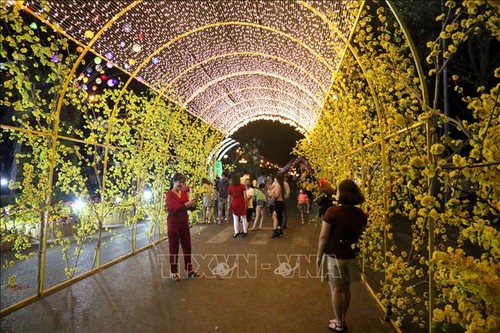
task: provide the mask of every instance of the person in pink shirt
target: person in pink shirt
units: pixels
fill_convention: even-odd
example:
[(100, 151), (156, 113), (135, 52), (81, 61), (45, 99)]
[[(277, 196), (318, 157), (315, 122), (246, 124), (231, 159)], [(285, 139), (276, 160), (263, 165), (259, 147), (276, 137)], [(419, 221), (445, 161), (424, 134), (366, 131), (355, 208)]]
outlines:
[(299, 194), (297, 198), (298, 202), (297, 206), (300, 212), (301, 216), (301, 223), (304, 224), (305, 222), (305, 213), (306, 215), (310, 208), (310, 203), (308, 195), (306, 194), (304, 189), (302, 187), (299, 191)]

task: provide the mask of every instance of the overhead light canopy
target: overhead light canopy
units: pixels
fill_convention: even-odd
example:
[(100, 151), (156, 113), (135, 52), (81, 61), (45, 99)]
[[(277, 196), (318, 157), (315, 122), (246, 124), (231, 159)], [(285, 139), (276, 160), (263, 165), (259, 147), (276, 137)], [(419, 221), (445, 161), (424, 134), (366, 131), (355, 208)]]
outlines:
[(82, 45), (86, 45), (95, 37), (92, 49), (100, 58), (115, 65), (185, 107), (191, 113), (228, 135), (250, 121), (268, 119), (291, 124), (304, 134), (311, 130), (319, 117), (324, 98), (329, 88), (345, 47), (342, 43), (349, 35), (354, 23), (353, 11), (346, 7), (358, 7), (358, 1), (253, 1), (230, 0), (192, 1), (187, 0), (177, 1), (71, 0), (48, 0), (42, 9), (41, 1), (25, 1), (23, 5), (36, 15), (44, 16), (50, 24), (60, 29)]

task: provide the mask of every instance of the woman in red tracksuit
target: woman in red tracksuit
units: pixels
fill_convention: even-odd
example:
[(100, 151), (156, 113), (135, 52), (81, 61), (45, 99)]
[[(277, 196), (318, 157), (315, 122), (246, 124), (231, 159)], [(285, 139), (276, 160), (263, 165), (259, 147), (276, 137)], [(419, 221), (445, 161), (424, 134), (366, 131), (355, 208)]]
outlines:
[(187, 211), (195, 209), (196, 205), (196, 199), (189, 200), (188, 193), (181, 190), (185, 184), (186, 179), (184, 175), (177, 173), (173, 175), (171, 190), (166, 193), (167, 226), (168, 237), (169, 241), (169, 255), (171, 271), (171, 277), (175, 282), (180, 281), (180, 277), (178, 273), (178, 264), (179, 242), (182, 247), (184, 258), (184, 266), (189, 278), (198, 277), (197, 272), (192, 269), (191, 256), (191, 239)]

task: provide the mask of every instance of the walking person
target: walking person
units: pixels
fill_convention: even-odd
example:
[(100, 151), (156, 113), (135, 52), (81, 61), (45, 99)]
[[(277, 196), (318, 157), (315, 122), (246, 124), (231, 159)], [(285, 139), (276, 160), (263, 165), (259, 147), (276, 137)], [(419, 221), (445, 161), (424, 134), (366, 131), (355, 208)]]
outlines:
[(339, 184), (337, 192), (338, 201), (340, 205), (330, 207), (323, 217), (322, 226), (319, 237), (317, 266), (320, 267), (324, 256), (327, 261), (328, 273), (332, 304), (335, 318), (329, 322), (328, 328), (333, 331), (342, 332), (347, 330), (346, 319), (346, 315), (351, 301), (350, 285), (351, 275), (354, 271), (356, 267), (355, 259), (356, 255), (356, 251), (353, 247), (358, 241), (367, 223), (367, 217), (363, 210), (355, 206), (364, 202), (364, 197), (359, 188), (352, 180), (344, 180)]
[(187, 192), (182, 190), (185, 185), (186, 180), (185, 176), (179, 173), (175, 173), (172, 179), (171, 189), (166, 194), (165, 200), (167, 213), (167, 229), (169, 244), (169, 256), (171, 272), (171, 278), (177, 282), (181, 280), (178, 272), (179, 242), (182, 247), (184, 262), (184, 267), (187, 273), (188, 278), (198, 277), (197, 272), (192, 269), (191, 256), (191, 241), (188, 217), (188, 210), (194, 210), (196, 207), (196, 199), (190, 200)]
[[(306, 192), (304, 192), (308, 195), (310, 203), (314, 202), (313, 201), (313, 197), (314, 183), (308, 178), (307, 177), (303, 185), (301, 186), (304, 188)], [(308, 215), (311, 212), (312, 204), (310, 206), (310, 210), (308, 211)]]
[(298, 195), (297, 200), (297, 208), (299, 209), (301, 217), (301, 224), (305, 224), (305, 216), (309, 210), (310, 208), (309, 209), (310, 204), (308, 195), (306, 194), (304, 189), (302, 188), (301, 188)]
[(289, 185), (286, 179), (284, 179), (283, 182), (283, 199), (282, 220), (282, 228), (285, 229), (287, 228), (287, 221), (288, 223), (287, 214), (287, 201), (290, 197), (291, 190)]
[(254, 207), (255, 190), (251, 180), (252, 179), (246, 178), (245, 182), (246, 194), (246, 212), (247, 222), (251, 224), (254, 213), (255, 208)]
[(202, 199), (202, 222), (209, 223), (211, 223), (212, 219), (213, 206), (214, 196), (214, 189), (213, 185), (207, 178), (203, 178), (202, 180), (202, 184), (201, 191), (203, 196)]
[(240, 234), (239, 227), (239, 220), (241, 217), (243, 229), (242, 235), (243, 237), (247, 236), (248, 230), (248, 225), (246, 213), (246, 190), (245, 185), (241, 184), (239, 175), (233, 175), (231, 178), (231, 183), (228, 190), (229, 205), (232, 212), (233, 219), (233, 223), (234, 231), (233, 238), (237, 238)]
[(258, 188), (255, 189), (256, 203), (255, 213), (255, 217), (253, 225), (251, 229), (250, 228), (251, 231), (255, 230), (256, 224), (259, 223), (257, 230), (262, 230), (262, 226), (265, 216), (266, 212), (265, 212), (267, 201), (267, 197), (265, 193), (264, 192), (266, 184), (264, 183), (260, 183)]
[(269, 176), (268, 179), (266, 182), (266, 193), (269, 209), (269, 214), (272, 218), (272, 216), (274, 210), (275, 200), (271, 195), (271, 190), (273, 182), (270, 178)]
[(335, 198), (334, 199), (335, 192), (334, 188), (327, 183), (325, 179), (321, 178), (318, 183), (319, 185), (319, 195), (313, 201), (319, 206), (318, 214), (321, 219), (328, 209), (330, 207), (334, 204)]
[(229, 186), (228, 175), (226, 172), (223, 172), (220, 179), (218, 183), (217, 193), (218, 203), (218, 224), (224, 223), (228, 223), (230, 214), (229, 210), (228, 197), (228, 190)]
[(274, 177), (274, 181), (270, 189), (270, 197), (275, 200), (272, 214), (273, 222), (273, 233), (270, 238), (275, 238), (279, 237), (283, 235), (283, 215), (284, 187), (283, 174), (276, 174)]

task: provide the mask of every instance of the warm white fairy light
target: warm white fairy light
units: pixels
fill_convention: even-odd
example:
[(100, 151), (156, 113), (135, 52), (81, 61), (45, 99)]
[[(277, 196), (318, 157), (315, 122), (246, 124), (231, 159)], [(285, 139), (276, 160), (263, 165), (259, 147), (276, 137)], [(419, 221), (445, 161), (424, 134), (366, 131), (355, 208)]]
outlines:
[[(357, 1), (285, 1), (251, 0), (174, 1), (88, 0), (47, 0), (47, 7), (42, 8), (39, 1), (26, 1), (25, 5), (32, 10), (48, 16), (48, 20), (82, 43), (88, 43), (90, 37), (114, 17), (120, 16), (99, 38), (92, 47), (96, 53), (104, 56), (104, 63), (114, 63), (132, 74), (144, 60), (156, 53), (138, 72), (142, 81), (160, 91), (167, 87), (166, 95), (176, 101), (180, 101), (192, 113), (226, 133), (231, 132), (252, 120), (270, 119), (288, 123), (306, 132), (312, 129), (321, 109), (321, 103), (331, 82), (332, 74), (340, 58), (343, 45), (332, 45), (343, 40), (333, 34), (328, 24), (334, 24), (346, 38), (350, 32), (355, 17), (345, 9)], [(258, 75), (230, 75), (245, 72), (262, 73)], [(122, 10), (132, 4), (137, 4), (127, 12)], [(180, 35), (184, 35), (173, 43), (167, 44)], [(262, 87), (262, 89), (246, 89), (250, 87)]]

